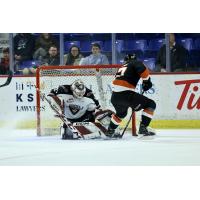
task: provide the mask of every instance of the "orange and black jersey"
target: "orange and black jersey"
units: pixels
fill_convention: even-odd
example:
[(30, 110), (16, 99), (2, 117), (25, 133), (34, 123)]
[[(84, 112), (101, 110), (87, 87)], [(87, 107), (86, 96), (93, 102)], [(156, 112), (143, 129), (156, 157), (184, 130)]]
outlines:
[(113, 82), (113, 91), (119, 92), (117, 91), (131, 90), (135, 91), (134, 90), (140, 78), (144, 79), (142, 80), (147, 80), (149, 77), (149, 71), (145, 65), (140, 61), (133, 61), (129, 63), (122, 65), (122, 67), (118, 69), (118, 70), (115, 76), (115, 80)]

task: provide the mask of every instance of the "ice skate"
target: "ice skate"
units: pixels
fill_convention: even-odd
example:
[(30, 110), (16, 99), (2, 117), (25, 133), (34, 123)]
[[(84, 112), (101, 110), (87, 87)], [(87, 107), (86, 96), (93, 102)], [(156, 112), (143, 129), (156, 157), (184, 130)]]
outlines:
[(117, 139), (121, 138), (121, 134), (119, 132), (115, 132), (115, 129), (112, 129), (108, 128), (107, 132), (105, 134), (107, 137), (107, 139)]
[(151, 131), (148, 130), (147, 127), (146, 127), (142, 124), (141, 123), (139, 129), (138, 134), (138, 138), (144, 138), (153, 139), (155, 137), (155, 133)]

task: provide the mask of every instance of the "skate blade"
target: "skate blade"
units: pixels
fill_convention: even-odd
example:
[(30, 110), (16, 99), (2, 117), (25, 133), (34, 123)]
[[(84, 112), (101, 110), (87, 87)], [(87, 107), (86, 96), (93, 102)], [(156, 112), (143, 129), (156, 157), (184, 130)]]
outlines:
[(110, 137), (106, 136), (101, 138), (104, 140), (118, 140), (122, 138), (118, 137)]
[(137, 139), (144, 140), (151, 140), (155, 139), (156, 136), (154, 134), (153, 136), (151, 135), (149, 136), (139, 135), (138, 134)]

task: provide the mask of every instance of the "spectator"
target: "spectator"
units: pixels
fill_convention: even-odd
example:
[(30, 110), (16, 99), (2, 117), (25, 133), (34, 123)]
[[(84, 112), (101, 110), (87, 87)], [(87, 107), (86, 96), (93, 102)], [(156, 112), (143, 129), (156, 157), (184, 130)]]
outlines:
[(35, 47), (36, 51), (34, 52), (33, 57), (35, 60), (39, 60), (42, 61), (47, 55), (49, 49), (52, 45), (57, 46), (57, 43), (55, 39), (52, 35), (51, 33), (41, 33), (37, 39), (36, 38)]
[(52, 45), (49, 49), (47, 57), (44, 59), (45, 65), (56, 66), (56, 65), (60, 65), (60, 58), (58, 54), (58, 48), (54, 45)]
[(109, 64), (107, 56), (103, 54), (101, 54), (101, 48), (99, 44), (98, 43), (94, 43), (93, 45), (92, 43), (92, 54), (87, 57), (81, 59), (80, 63), (78, 64), (81, 65), (96, 65), (100, 64), (104, 65)]
[(0, 65), (0, 75), (4, 75), (8, 74), (9, 70), (9, 48), (4, 48), (3, 51), (3, 57), (1, 58)]
[(18, 33), (14, 38), (14, 51), (15, 65), (17, 66), (21, 64), (22, 64), (23, 61), (30, 60), (32, 59), (33, 51), (34, 51), (35, 39), (33, 35), (29, 33)]
[[(176, 43), (175, 39), (175, 35), (172, 33), (171, 32), (169, 40), (171, 61), (171, 71), (173, 72), (186, 71), (186, 67), (187, 51), (184, 47), (179, 44)], [(156, 61), (156, 66), (155, 71), (162, 72), (166, 72), (166, 45), (163, 45), (160, 49), (158, 53), (158, 55)]]
[(81, 58), (83, 58), (82, 53), (81, 55), (80, 50), (78, 46), (74, 45), (73, 44), (69, 50), (69, 53), (65, 55), (64, 56), (64, 64), (67, 65), (79, 65)]
[[(58, 50), (56, 46), (52, 45), (53, 46), (50, 46), (47, 56), (43, 59), (42, 60), (40, 63), (42, 62), (42, 64), (48, 66), (48, 65), (53, 66), (59, 65), (60, 64), (60, 60), (58, 54)], [(36, 73), (37, 65), (36, 67), (37, 63), (36, 65), (28, 68), (24, 68), (22, 71), (23, 75), (27, 75), (34, 74)]]

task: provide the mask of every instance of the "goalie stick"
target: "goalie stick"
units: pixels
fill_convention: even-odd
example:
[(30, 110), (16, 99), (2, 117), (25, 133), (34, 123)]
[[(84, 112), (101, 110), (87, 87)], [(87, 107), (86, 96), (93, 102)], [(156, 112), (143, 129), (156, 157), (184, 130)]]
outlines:
[(65, 115), (60, 113), (58, 108), (54, 105), (53, 105), (49, 99), (48, 99), (44, 93), (41, 93), (41, 91), (39, 91), (40, 95), (40, 98), (45, 100), (50, 106), (54, 112), (55, 112), (57, 117), (59, 117), (62, 121), (73, 133), (73, 134), (77, 134), (79, 136), (84, 139), (84, 138), (79, 132), (72, 124), (72, 123), (68, 121), (68, 120), (65, 116)]
[(11, 70), (8, 72), (8, 76), (6, 82), (4, 84), (0, 85), (0, 87), (3, 87), (9, 85), (11, 81), (13, 76), (13, 72)]

